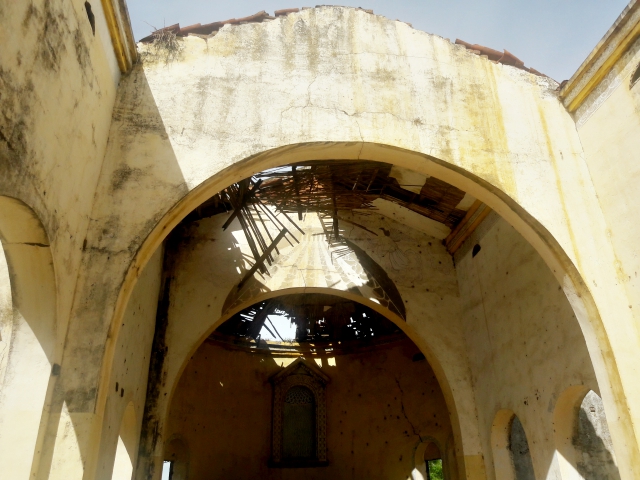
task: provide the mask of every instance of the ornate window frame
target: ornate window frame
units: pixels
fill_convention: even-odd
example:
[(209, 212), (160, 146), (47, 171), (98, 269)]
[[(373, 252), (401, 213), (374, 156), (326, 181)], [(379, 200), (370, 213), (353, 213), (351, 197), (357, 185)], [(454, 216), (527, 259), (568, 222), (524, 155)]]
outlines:
[[(273, 386), (272, 435), (272, 456), (270, 462), (270, 467), (290, 467), (294, 468), (309, 467), (320, 467), (328, 465), (326, 439), (326, 403), (325, 388), (330, 379), (314, 365), (299, 357), (293, 363), (269, 379)], [(283, 427), (284, 401), (287, 393), (293, 386), (303, 386), (309, 389), (315, 397), (316, 420), (315, 424), (316, 434), (316, 454), (314, 459), (306, 460), (291, 460), (283, 459), (282, 453), (283, 445)]]

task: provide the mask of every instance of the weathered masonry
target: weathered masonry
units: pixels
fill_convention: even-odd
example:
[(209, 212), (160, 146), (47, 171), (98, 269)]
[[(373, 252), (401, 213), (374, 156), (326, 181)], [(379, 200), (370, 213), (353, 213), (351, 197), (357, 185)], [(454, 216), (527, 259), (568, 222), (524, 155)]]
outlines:
[(333, 6), (289, 10), (181, 28), (174, 24), (135, 44), (124, 0), (4, 2), (0, 7), (0, 461), (2, 479), (337, 479), (640, 479), (640, 261), (635, 213), (640, 193), (640, 1), (633, 0), (572, 78), (559, 85), (506, 51), (441, 38), (365, 10)]

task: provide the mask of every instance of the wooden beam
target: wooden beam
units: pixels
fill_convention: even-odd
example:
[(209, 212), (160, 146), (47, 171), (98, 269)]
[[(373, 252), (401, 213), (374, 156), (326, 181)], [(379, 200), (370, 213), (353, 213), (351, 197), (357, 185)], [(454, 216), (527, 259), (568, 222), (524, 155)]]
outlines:
[(483, 210), (477, 215), (471, 223), (447, 248), (447, 249), (451, 255), (455, 254), (462, 245), (466, 239), (470, 237), (473, 232), (475, 232), (478, 227), (487, 216), (491, 213), (491, 209), (485, 205)]
[(266, 258), (288, 232), (286, 228), (280, 232), (276, 238), (267, 249), (256, 261), (249, 271), (245, 275), (238, 285), (238, 289), (242, 288), (243, 284), (260, 268), (264, 266)]
[(222, 228), (226, 230), (234, 219), (239, 215), (242, 209), (250, 199), (254, 196), (263, 180), (261, 179), (255, 183), (253, 188), (249, 191), (249, 180), (242, 180), (239, 184), (240, 187), (238, 195), (238, 203), (234, 206), (234, 211), (224, 224)]
[(449, 247), (449, 245), (456, 237), (462, 228), (468, 223), (471, 218), (482, 204), (479, 200), (476, 200), (471, 206), (463, 218), (456, 226), (446, 238), (444, 241), (445, 246)]
[(248, 330), (248, 335), (255, 340), (259, 335), (262, 328), (267, 318), (272, 312), (276, 304), (270, 300), (265, 305), (262, 310), (256, 313), (254, 317)]
[(298, 176), (296, 172), (296, 166), (292, 166), (292, 173), (294, 181), (295, 191), (296, 195), (296, 199), (298, 214), (298, 220), (302, 222), (302, 207), (300, 199), (299, 185)]

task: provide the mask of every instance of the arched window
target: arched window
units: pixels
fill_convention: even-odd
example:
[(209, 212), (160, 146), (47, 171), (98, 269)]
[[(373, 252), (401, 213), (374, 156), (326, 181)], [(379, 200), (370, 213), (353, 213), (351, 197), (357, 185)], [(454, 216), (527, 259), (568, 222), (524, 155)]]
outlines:
[(511, 410), (500, 410), (496, 415), (492, 428), (492, 445), (496, 478), (508, 480), (536, 480), (528, 442), (524, 428), (518, 417)]
[(442, 456), (439, 447), (434, 443), (432, 442), (427, 445), (424, 455), (426, 475), (426, 480), (444, 480)]
[(614, 480), (620, 479), (610, 435), (602, 401), (598, 395), (584, 386), (571, 386), (559, 398), (555, 408), (554, 417), (555, 438), (559, 464), (563, 479), (579, 479), (604, 478)]
[(325, 387), (329, 378), (315, 367), (299, 359), (270, 379), (274, 387), (272, 449), (271, 467), (314, 467), (327, 465), (326, 446), (326, 418)]
[(615, 480), (620, 478), (613, 451), (613, 447), (610, 435), (602, 401), (595, 392), (589, 391), (580, 404), (572, 442), (578, 453), (577, 470), (584, 479), (595, 478), (604, 478)]
[(315, 455), (316, 432), (315, 425), (315, 399), (313, 394), (310, 389), (304, 386), (297, 385), (290, 388), (287, 392), (284, 399), (283, 412), (282, 445), (282, 456), (284, 460), (315, 460)]
[(431, 440), (426, 440), (417, 445), (415, 452), (414, 463), (414, 468), (411, 475), (411, 480), (443, 480), (451, 478), (457, 478), (457, 475), (451, 473), (448, 469), (443, 461), (442, 451), (436, 442)]
[(524, 429), (518, 417), (514, 416), (511, 422), (509, 438), (509, 448), (515, 476), (515, 480), (535, 480), (535, 476), (528, 443)]
[(189, 450), (187, 445), (181, 437), (173, 435), (165, 445), (164, 450), (164, 457), (161, 480), (186, 480), (188, 477), (189, 461)]

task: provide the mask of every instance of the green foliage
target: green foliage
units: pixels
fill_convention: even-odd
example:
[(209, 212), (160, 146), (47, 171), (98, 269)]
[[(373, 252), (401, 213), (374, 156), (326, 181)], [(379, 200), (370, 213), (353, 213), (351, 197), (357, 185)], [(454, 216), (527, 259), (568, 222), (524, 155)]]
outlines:
[(427, 462), (427, 466), (430, 480), (444, 480), (442, 461), (440, 458), (435, 460), (430, 460)]

